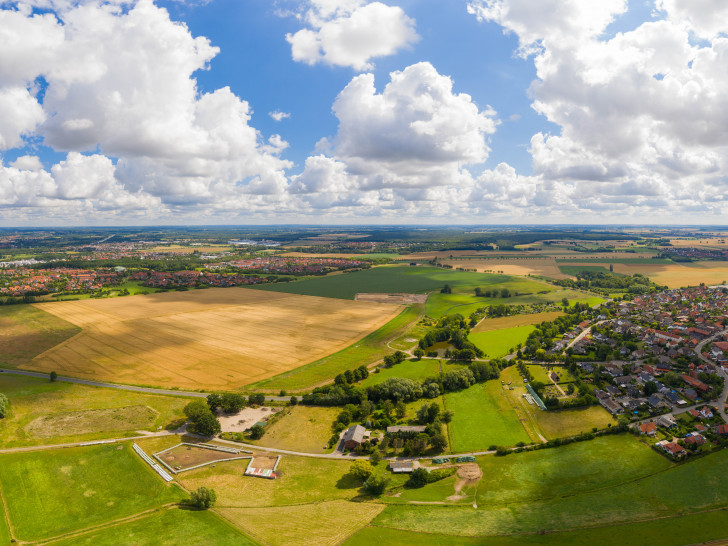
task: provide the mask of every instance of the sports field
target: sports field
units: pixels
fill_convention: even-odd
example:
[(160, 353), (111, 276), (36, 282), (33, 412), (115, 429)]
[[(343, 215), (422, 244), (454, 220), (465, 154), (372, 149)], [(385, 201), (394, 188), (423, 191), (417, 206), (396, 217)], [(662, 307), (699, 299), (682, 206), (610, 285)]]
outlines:
[(83, 328), (82, 333), (37, 357), (23, 368), (115, 382), (193, 389), (232, 389), (279, 374), (346, 348), (400, 313), (400, 306), (294, 295), (241, 288), (228, 288), (182, 292), (173, 292), (114, 299), (38, 304), (39, 308)]
[(525, 343), (529, 336), (535, 329), (535, 325), (524, 325), (498, 330), (484, 331), (470, 334), (468, 338), (472, 343), (482, 350), (488, 357), (497, 358), (504, 356), (510, 353), (511, 349), (516, 350), (519, 343)]
[(178, 426), (180, 419), (184, 422), (182, 408), (189, 402), (189, 398), (148, 394), (60, 382), (51, 382), (46, 379), (4, 374), (0, 374), (0, 391), (9, 397), (11, 413), (0, 421), (0, 447), (10, 447), (83, 441), (122, 436), (129, 434), (138, 435), (137, 430), (157, 431), (158, 427)]
[(465, 390), (445, 395), (445, 407), (455, 413), (449, 427), (451, 451), (458, 453), (487, 450), (491, 445), (511, 446), (521, 441), (529, 443), (531, 439), (516, 414), (499, 381), (494, 380), (484, 383), (476, 384)]
[(0, 455), (0, 482), (16, 538), (28, 541), (48, 538), (142, 512), (148, 509), (180, 501), (186, 496), (178, 486), (165, 484), (127, 445), (96, 446), (49, 451)]

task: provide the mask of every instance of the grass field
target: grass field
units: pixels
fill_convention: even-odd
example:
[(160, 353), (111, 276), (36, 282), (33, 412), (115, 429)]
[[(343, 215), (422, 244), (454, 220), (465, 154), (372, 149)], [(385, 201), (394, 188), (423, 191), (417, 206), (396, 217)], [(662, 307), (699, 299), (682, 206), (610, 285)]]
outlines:
[(371, 373), (368, 378), (361, 382), (359, 386), (366, 387), (378, 384), (383, 382), (390, 378), (396, 377), (417, 380), (422, 380), (439, 374), (440, 366), (438, 360), (430, 359), (425, 358), (419, 361), (415, 361), (407, 360), (390, 368), (381, 368), (378, 373)]
[(4, 506), (3, 508), (2, 500), (0, 500), (0, 510), (3, 510), (0, 514), (0, 540), (2, 544), (9, 544), (11, 540), (10, 532), (4, 511)]
[[(374, 521), (374, 525), (417, 531), (471, 536), (545, 532), (615, 524), (686, 514), (726, 507), (725, 489), (728, 485), (728, 451), (723, 450), (712, 455), (662, 471), (657, 466), (654, 474), (611, 487), (602, 487), (586, 492), (570, 491), (563, 497), (540, 501), (519, 503), (517, 511), (509, 506), (479, 506), (478, 511), (468, 507), (426, 506), (390, 506)], [(616, 475), (622, 470), (615, 470)]]
[(386, 344), (391, 340), (400, 336), (410, 328), (419, 319), (422, 305), (413, 305), (406, 308), (390, 321), (354, 344), (340, 351), (303, 366), (265, 380), (249, 385), (252, 389), (274, 392), (284, 389), (291, 391), (309, 388), (323, 383), (330, 382), (338, 373), (375, 362), (393, 351)]
[(561, 272), (566, 275), (573, 276), (577, 276), (580, 272), (586, 271), (596, 273), (609, 273), (608, 266), (596, 265), (559, 265), (558, 267)]
[(583, 432), (589, 432), (594, 428), (603, 429), (616, 423), (610, 414), (600, 406), (592, 406), (587, 408), (551, 411), (538, 411), (533, 413), (538, 428), (547, 439), (561, 438), (578, 435)]
[(460, 392), (445, 394), (445, 407), (455, 413), (449, 427), (451, 450), (456, 453), (485, 450), (492, 445), (513, 445), (521, 441), (529, 443), (530, 437), (520, 422), (509, 401), (499, 381), (494, 380), (484, 383), (480, 383)]
[(340, 412), (340, 408), (313, 407), (297, 405), (291, 408), (289, 413), (272, 424), (265, 427), (265, 434), (259, 442), (253, 442), (272, 448), (314, 453), (323, 453), (328, 452), (327, 443), (332, 434), (331, 426)]
[(224, 288), (179, 293), (173, 292), (123, 298), (40, 304), (41, 308), (83, 328), (81, 334), (37, 357), (23, 368), (47, 372), (52, 370), (78, 377), (125, 383), (207, 390), (230, 390), (284, 372), (348, 347), (370, 332), (384, 325), (401, 311), (400, 306), (309, 297), (240, 288)]
[(724, 510), (689, 515), (672, 517), (650, 521), (592, 528), (582, 530), (511, 536), (467, 537), (453, 536), (423, 532), (417, 533), (379, 527), (366, 527), (354, 535), (343, 544), (347, 546), (367, 546), (373, 544), (396, 544), (402, 546), (473, 546), (486, 544), (490, 546), (551, 545), (581, 546), (585, 544), (604, 545), (644, 546), (646, 544), (660, 544), (664, 546), (680, 546), (713, 541), (728, 538), (728, 513)]
[(73, 336), (81, 331), (79, 327), (33, 306), (20, 304), (0, 307), (0, 367), (15, 368), (24, 365), (36, 356)]
[(340, 544), (344, 540), (367, 524), (383, 510), (384, 505), (371, 503), (355, 503), (343, 501), (331, 501), (312, 504), (266, 508), (219, 508), (220, 513), (254, 537), (272, 546), (291, 546), (302, 545), (319, 546)]
[(559, 317), (564, 315), (564, 313), (557, 311), (530, 314), (524, 314), (494, 318), (485, 318), (470, 331), (474, 333), (505, 329), (518, 326), (533, 325), (539, 324), (546, 321), (552, 321)]
[[(232, 461), (216, 467), (205, 467), (180, 474), (178, 477), (183, 486), (191, 490), (204, 485), (215, 489), (218, 496), (217, 506), (221, 508), (245, 508), (304, 504), (335, 500), (349, 500), (360, 496), (360, 483), (347, 475), (352, 461), (341, 461), (329, 459), (316, 459), (284, 455), (278, 467), (280, 477), (275, 480), (258, 479), (242, 476), (248, 461)], [(407, 478), (398, 476), (392, 484), (401, 483)]]
[(152, 514), (130, 522), (75, 536), (52, 544), (59, 546), (116, 546), (120, 544), (140, 546), (176, 546), (182, 544), (186, 546), (207, 546), (212, 544), (216, 546), (250, 546), (258, 544), (211, 511), (202, 511), (174, 508)]
[(138, 513), (144, 510), (182, 500), (186, 496), (179, 487), (166, 485), (131, 449), (129, 444), (123, 446), (107, 445), (38, 452), (5, 454), (0, 456), (0, 481), (14, 531), (18, 539), (33, 540), (47, 538)]
[(515, 349), (519, 343), (525, 343), (530, 333), (535, 330), (535, 325), (523, 325), (499, 330), (485, 331), (470, 334), (468, 338), (474, 345), (484, 351), (487, 356), (493, 358), (498, 358), (506, 355), (510, 353), (511, 349)]
[(94, 440), (102, 438), (117, 437), (139, 430), (155, 430), (183, 418), (182, 409), (191, 399), (181, 397), (154, 395), (61, 382), (52, 383), (46, 379), (0, 374), (0, 391), (7, 395), (11, 403), (11, 414), (0, 421), (0, 446), (7, 447)]
[(537, 365), (529, 365), (528, 368), (532, 375), (534, 381), (542, 382), (548, 385), (553, 384), (549, 376), (550, 372), (555, 372), (559, 375), (559, 379), (558, 383), (561, 384), (572, 382), (575, 380), (574, 378), (568, 370), (562, 366), (552, 366), (549, 372), (545, 366)]

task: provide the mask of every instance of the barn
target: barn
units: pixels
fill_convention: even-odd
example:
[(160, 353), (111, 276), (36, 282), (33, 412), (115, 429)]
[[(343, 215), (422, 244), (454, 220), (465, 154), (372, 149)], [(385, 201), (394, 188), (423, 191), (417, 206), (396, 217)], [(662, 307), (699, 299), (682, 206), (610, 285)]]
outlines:
[(367, 431), (364, 426), (358, 425), (353, 425), (345, 431), (343, 437), (344, 445), (344, 449), (351, 450), (357, 447), (362, 444)]

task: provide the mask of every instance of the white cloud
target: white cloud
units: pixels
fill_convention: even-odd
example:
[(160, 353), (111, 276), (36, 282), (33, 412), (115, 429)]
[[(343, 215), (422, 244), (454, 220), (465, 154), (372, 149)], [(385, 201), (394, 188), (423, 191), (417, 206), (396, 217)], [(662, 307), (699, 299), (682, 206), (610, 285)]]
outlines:
[(38, 171), (43, 170), (43, 164), (38, 156), (25, 155), (19, 157), (13, 162), (10, 165), (10, 166), (19, 170)]
[(269, 115), (275, 122), (280, 122), (285, 119), (289, 119), (291, 116), (291, 114), (287, 112), (283, 112), (278, 110), (270, 112), (269, 111)]
[(372, 69), (372, 59), (391, 55), (404, 48), (411, 46), (419, 39), (415, 29), (415, 21), (407, 16), (400, 7), (386, 5), (380, 2), (366, 3), (362, 0), (310, 0), (307, 8), (301, 17), (309, 27), (292, 34), (287, 34), (286, 39), (291, 44), (293, 60), (313, 65), (321, 62), (336, 66), (348, 66), (360, 71)]

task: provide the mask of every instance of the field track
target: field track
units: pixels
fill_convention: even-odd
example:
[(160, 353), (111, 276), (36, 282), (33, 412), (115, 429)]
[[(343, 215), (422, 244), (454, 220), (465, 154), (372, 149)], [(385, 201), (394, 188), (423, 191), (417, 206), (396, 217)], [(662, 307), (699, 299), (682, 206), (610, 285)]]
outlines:
[(229, 390), (287, 371), (347, 347), (390, 320), (402, 310), (400, 306), (278, 293), (239, 288), (164, 293), (123, 298), (38, 304), (40, 308), (82, 328), (81, 333), (38, 356), (22, 368), (98, 380), (140, 385), (161, 385), (186, 389)]

